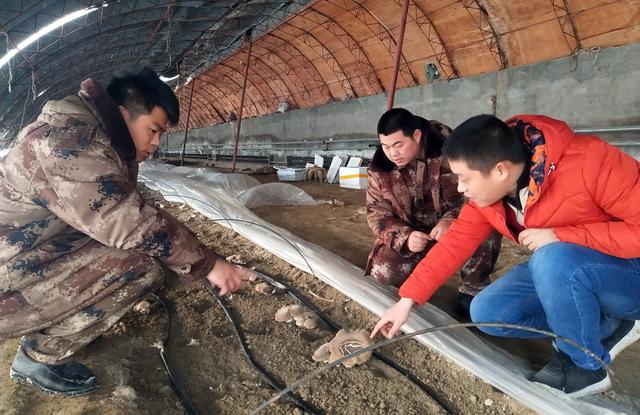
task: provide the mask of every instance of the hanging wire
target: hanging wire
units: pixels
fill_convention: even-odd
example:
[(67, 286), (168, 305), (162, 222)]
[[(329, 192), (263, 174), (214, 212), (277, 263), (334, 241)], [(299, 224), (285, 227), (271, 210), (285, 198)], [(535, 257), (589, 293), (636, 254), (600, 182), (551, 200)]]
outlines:
[(26, 111), (26, 107), (29, 100), (29, 92), (26, 92), (25, 100), (23, 105), (23, 109), (20, 124), (18, 130), (18, 132), (22, 130), (23, 125)]

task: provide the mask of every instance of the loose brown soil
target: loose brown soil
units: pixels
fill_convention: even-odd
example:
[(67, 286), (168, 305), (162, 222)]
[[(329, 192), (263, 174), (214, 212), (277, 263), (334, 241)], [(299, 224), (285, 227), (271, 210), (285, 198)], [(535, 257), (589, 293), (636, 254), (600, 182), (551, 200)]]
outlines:
[[(147, 316), (131, 310), (121, 322), (78, 354), (78, 359), (94, 369), (103, 386), (96, 394), (74, 399), (51, 397), (14, 383), (8, 378), (8, 369), (17, 345), (17, 339), (0, 344), (0, 414), (179, 414), (184, 413), (170, 387), (155, 344), (161, 338), (166, 319), (160, 307), (155, 303)], [(158, 293), (169, 305), (173, 323), (171, 340), (167, 350), (170, 361), (183, 381), (192, 399), (201, 413), (246, 414), (275, 393), (245, 361), (231, 326), (220, 308), (199, 282), (183, 284), (170, 274), (165, 287)], [(444, 414), (435, 402), (402, 376), (374, 358), (364, 365), (349, 369), (339, 367), (320, 375), (296, 391), (300, 396), (328, 414)], [(254, 290), (255, 283), (247, 283), (227, 301), (238, 318), (255, 358), (283, 383), (290, 383), (322, 365), (311, 360), (314, 350), (334, 336), (324, 327), (308, 331), (293, 324), (275, 322), (273, 316), (278, 308), (294, 301), (284, 293), (260, 294)], [(318, 199), (336, 199), (345, 203), (344, 207), (326, 204), (310, 206), (261, 207), (254, 210), (259, 216), (339, 255), (363, 268), (373, 239), (362, 211), (364, 192), (344, 189), (328, 184), (295, 183)], [(186, 207), (161, 201), (166, 208), (222, 256), (239, 254), (262, 271), (286, 281), (303, 293), (336, 322), (348, 328), (371, 328), (377, 320), (375, 316), (332, 288)], [(386, 347), (382, 352), (411, 370), (433, 388), (461, 414), (527, 414), (532, 413), (517, 402), (413, 340)], [(539, 365), (547, 359), (548, 348), (543, 342), (534, 347), (508, 342), (509, 350), (529, 358), (533, 365)], [(498, 275), (528, 254), (506, 242), (496, 269)], [(458, 286), (454, 278), (432, 301), (452, 314), (451, 299)], [(266, 414), (302, 414), (293, 404), (282, 400), (262, 412)], [(160, 203), (159, 195), (147, 190), (145, 194), (154, 203)], [(273, 181), (273, 176), (259, 176), (260, 181)]]

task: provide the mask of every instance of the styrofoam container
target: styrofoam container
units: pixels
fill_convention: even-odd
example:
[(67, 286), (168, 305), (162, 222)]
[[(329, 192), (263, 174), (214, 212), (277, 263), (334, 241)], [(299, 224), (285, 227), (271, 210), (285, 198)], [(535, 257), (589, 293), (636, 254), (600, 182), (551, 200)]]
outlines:
[(277, 171), (278, 181), (302, 181), (306, 180), (306, 168), (278, 168)]
[(328, 183), (337, 183), (338, 181), (339, 169), (347, 163), (348, 156), (344, 155), (337, 155), (333, 157), (330, 167), (327, 172), (326, 179)]
[(339, 170), (339, 183), (340, 187), (355, 189), (366, 189), (368, 184), (368, 176), (366, 167), (341, 167)]

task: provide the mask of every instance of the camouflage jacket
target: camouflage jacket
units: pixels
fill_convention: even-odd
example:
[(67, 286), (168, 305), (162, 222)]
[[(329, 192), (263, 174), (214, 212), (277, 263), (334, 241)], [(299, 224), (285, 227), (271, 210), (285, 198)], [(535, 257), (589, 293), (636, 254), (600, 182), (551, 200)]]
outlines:
[(60, 235), (80, 232), (107, 246), (123, 250), (135, 250), (156, 258), (188, 278), (200, 278), (212, 269), (216, 259), (215, 254), (195, 238), (191, 232), (167, 213), (146, 204), (136, 188), (138, 169), (133, 141), (116, 105), (97, 83), (90, 79), (83, 82), (78, 95), (47, 103), (36, 121), (22, 130), (0, 167), (0, 291), (10, 289), (2, 277), (2, 270), (14, 258), (22, 253), (47, 245), (46, 249), (73, 249), (66, 246), (50, 246), (45, 242)]
[(443, 219), (454, 219), (458, 214), (464, 202), (463, 196), (457, 192), (457, 180), (441, 156), (441, 146), (450, 133), (450, 128), (436, 121), (429, 121), (422, 119), (422, 147), (417, 160), (400, 169), (387, 158), (381, 147), (376, 150), (368, 169), (368, 185), (366, 196), (367, 221), (376, 238), (369, 262), (379, 246), (385, 245), (405, 256), (413, 255), (406, 247), (406, 242), (411, 232), (418, 230), (428, 233)]

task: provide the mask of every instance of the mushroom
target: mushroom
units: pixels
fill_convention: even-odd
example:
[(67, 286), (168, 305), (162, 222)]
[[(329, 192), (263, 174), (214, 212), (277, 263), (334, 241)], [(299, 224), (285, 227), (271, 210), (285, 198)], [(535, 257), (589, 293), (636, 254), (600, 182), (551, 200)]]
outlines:
[[(321, 361), (326, 363), (330, 363), (349, 355), (370, 345), (369, 333), (363, 329), (359, 330), (341, 329), (330, 342), (322, 345), (315, 351), (312, 357), (313, 361)], [(369, 351), (344, 361), (343, 360), (342, 365), (348, 368), (364, 363), (370, 359), (373, 352)], [(326, 355), (328, 349), (329, 351), (328, 358)]]
[(258, 292), (262, 294), (271, 294), (273, 291), (272, 287), (269, 283), (265, 282), (261, 282), (255, 286), (255, 290)]
[(326, 363), (329, 361), (330, 357), (330, 352), (329, 343), (325, 343), (319, 347), (314, 353), (312, 356), (312, 359), (317, 362), (321, 362)]
[(288, 322), (295, 321), (296, 326), (314, 330), (318, 325), (318, 317), (314, 312), (303, 306), (298, 304), (282, 306), (275, 314), (275, 320), (279, 322)]
[(275, 320), (278, 322), (288, 322), (292, 320), (293, 318), (290, 311), (290, 306), (286, 305), (277, 310), (276, 314), (275, 315)]
[(312, 318), (306, 319), (303, 324), (303, 327), (306, 329), (313, 329), (317, 328), (318, 323), (317, 319)]
[(133, 307), (135, 312), (140, 313), (138, 314), (148, 315), (150, 312), (151, 307), (151, 303), (147, 300), (143, 300), (139, 302)]

